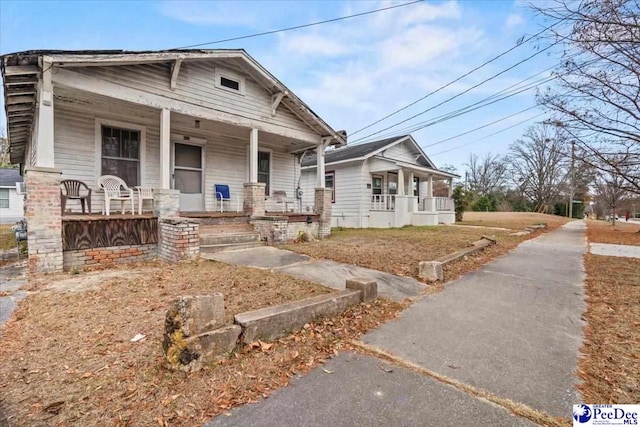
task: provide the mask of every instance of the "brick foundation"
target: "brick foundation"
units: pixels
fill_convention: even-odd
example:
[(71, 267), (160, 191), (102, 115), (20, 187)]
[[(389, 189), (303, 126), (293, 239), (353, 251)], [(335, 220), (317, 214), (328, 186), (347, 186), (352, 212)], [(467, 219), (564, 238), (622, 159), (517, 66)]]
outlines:
[(28, 233), (28, 244), (29, 272), (34, 273), (62, 271), (63, 265), (61, 208), (60, 189), (61, 171), (53, 168), (31, 167), (25, 169), (25, 181), (27, 190), (25, 215), (27, 219)]
[(260, 235), (262, 240), (266, 240), (268, 244), (274, 244), (285, 243), (287, 240), (287, 218), (283, 216), (265, 217), (257, 217), (252, 219), (251, 223), (254, 227), (254, 230)]
[(252, 216), (265, 216), (265, 194), (266, 184), (262, 183), (245, 183), (244, 186), (243, 211), (246, 215)]
[(330, 236), (331, 232), (332, 199), (332, 188), (315, 188), (315, 211), (319, 216), (319, 221), (318, 238), (321, 239)]
[(158, 257), (162, 260), (170, 262), (176, 262), (184, 260), (196, 258), (198, 256), (200, 247), (199, 226), (198, 219), (174, 217), (172, 218), (159, 218), (159, 232)]
[(130, 263), (151, 260), (155, 259), (157, 255), (157, 244), (150, 244), (146, 245), (116, 246), (109, 247), (63, 251), (64, 270), (94, 265), (109, 265)]

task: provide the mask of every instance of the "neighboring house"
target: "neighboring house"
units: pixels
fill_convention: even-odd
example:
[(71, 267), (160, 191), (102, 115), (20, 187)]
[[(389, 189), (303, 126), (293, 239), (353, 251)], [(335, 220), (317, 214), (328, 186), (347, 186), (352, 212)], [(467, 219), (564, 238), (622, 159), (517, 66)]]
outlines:
[[(230, 186), (232, 201), (224, 210), (240, 208), (243, 214), (251, 218), (263, 216), (274, 192), (286, 192), (288, 197), (295, 196), (300, 172), (299, 155), (310, 149), (322, 150), (329, 146), (346, 144), (344, 135), (334, 130), (291, 91), (243, 50), (224, 50), (136, 51), (27, 51), (3, 55), (1, 67), (4, 88), (11, 162), (24, 164), (30, 239), (34, 239), (38, 206), (47, 207), (49, 202), (28, 195), (46, 187), (48, 196), (60, 199), (53, 189), (61, 179), (81, 180), (92, 188), (92, 208), (94, 213), (102, 211), (103, 195), (96, 187), (100, 175), (117, 175), (130, 187), (141, 186), (153, 189), (156, 217), (173, 217), (190, 212), (219, 212), (220, 206), (214, 191), (214, 183)], [(81, 204), (72, 201), (67, 204), (68, 213), (79, 213)], [(322, 223), (323, 207), (315, 203), (313, 211)], [(61, 234), (53, 228), (50, 236), (40, 233), (43, 242)], [(30, 252), (36, 243), (29, 240)]]
[[(318, 182), (317, 154), (311, 151), (305, 155), (302, 162), (301, 188), (305, 192), (301, 203), (311, 209), (314, 200), (306, 194), (313, 195), (313, 189), (320, 184), (333, 189), (332, 226), (359, 228), (376, 227), (401, 227), (407, 225), (432, 225), (455, 222), (454, 206), (451, 197), (452, 181), (457, 175), (437, 169), (410, 134), (366, 143), (350, 145), (324, 152), (324, 182)], [(438, 181), (445, 181), (448, 189), (448, 197), (434, 197), (434, 183)]]
[(16, 183), (22, 183), (23, 179), (18, 169), (0, 168), (0, 224), (6, 224), (13, 223), (21, 220), (24, 216), (24, 195), (18, 193)]

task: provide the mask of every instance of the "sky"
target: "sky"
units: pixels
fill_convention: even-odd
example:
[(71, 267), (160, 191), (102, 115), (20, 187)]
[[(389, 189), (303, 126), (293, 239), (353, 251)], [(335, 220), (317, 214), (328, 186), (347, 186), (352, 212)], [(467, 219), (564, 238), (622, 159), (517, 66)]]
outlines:
[[(522, 44), (499, 59), (434, 94), (429, 94), (540, 31), (547, 24), (529, 8), (525, 0), (499, 1), (470, 0), (466, 1), (426, 1), (351, 19), (258, 37), (202, 46), (206, 48), (244, 48), (336, 130), (346, 129), (350, 144), (410, 132), (438, 167), (453, 165), (462, 174), (470, 154), (506, 154), (509, 145), (521, 137), (526, 127), (546, 119), (543, 110), (536, 107), (534, 88), (467, 114), (417, 130), (412, 128), (478, 102), (541, 72), (532, 82), (549, 75), (549, 69), (560, 61), (556, 51), (540, 51), (545, 45), (537, 39)], [(155, 50), (177, 48), (331, 19), (401, 4), (408, 1), (97, 1), (21, 1), (1, 0), (0, 5), (0, 54), (37, 49), (81, 50), (90, 49)], [(358, 131), (424, 96), (423, 100), (374, 126)], [(534, 57), (466, 93), (461, 93), (537, 53)], [(498, 120), (495, 124), (447, 141), (442, 141)], [(0, 121), (0, 132), (6, 135), (4, 116)]]

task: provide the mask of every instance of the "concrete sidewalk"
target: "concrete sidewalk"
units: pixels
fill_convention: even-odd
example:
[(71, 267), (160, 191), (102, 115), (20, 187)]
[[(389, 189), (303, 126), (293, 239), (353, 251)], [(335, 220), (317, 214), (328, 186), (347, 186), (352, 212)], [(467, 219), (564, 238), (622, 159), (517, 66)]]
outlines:
[[(575, 369), (582, 338), (582, 314), (584, 307), (582, 256), (586, 249), (583, 222), (577, 220), (560, 229), (524, 243), (508, 254), (448, 284), (443, 292), (427, 296), (412, 305), (401, 317), (364, 336), (363, 341), (410, 363), (504, 398), (523, 403), (548, 414), (571, 419), (572, 403), (580, 403), (580, 398), (575, 389)], [(431, 425), (435, 426), (482, 425), (508, 426), (531, 425), (528, 421), (515, 417), (503, 408), (459, 391), (423, 375), (394, 366), (374, 357), (343, 353), (325, 367), (332, 375), (319, 368), (259, 403), (238, 408), (211, 421), (208, 426), (329, 425)], [(381, 369), (382, 364), (394, 370)]]
[(622, 257), (635, 258), (640, 258), (640, 246), (636, 246), (615, 244), (591, 243), (590, 246), (590, 253), (597, 255), (606, 256)]
[(345, 264), (327, 260), (313, 260), (308, 256), (289, 251), (267, 246), (253, 248), (234, 250), (209, 254), (201, 254), (203, 258), (236, 265), (267, 269), (277, 272), (286, 274), (339, 290), (344, 290), (346, 280), (356, 277), (361, 277), (374, 280), (378, 283), (378, 294), (397, 300), (421, 295), (426, 285), (412, 278), (399, 276), (350, 264)]

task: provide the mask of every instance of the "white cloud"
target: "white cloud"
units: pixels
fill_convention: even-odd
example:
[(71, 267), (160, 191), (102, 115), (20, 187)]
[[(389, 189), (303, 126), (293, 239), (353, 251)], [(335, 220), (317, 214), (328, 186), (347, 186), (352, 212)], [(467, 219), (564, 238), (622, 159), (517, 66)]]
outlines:
[(219, 2), (213, 1), (209, 2), (199, 1), (163, 1), (160, 5), (160, 12), (166, 16), (178, 20), (193, 24), (208, 25), (239, 26), (245, 26), (252, 27), (260, 22), (260, 12), (258, 8), (248, 7), (251, 3), (247, 2)]
[(286, 51), (301, 55), (320, 55), (327, 56), (342, 55), (350, 51), (347, 47), (338, 41), (316, 34), (307, 33), (295, 37), (283, 38), (281, 48)]
[(520, 27), (524, 25), (525, 21), (523, 17), (519, 14), (509, 14), (506, 20), (505, 26), (508, 30), (509, 29)]

